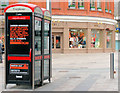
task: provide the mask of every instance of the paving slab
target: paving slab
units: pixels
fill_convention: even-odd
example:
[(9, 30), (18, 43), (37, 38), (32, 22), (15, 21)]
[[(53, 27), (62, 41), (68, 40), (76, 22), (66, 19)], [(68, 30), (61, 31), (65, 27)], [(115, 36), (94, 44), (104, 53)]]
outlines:
[[(45, 81), (45, 85), (37, 88), (36, 87), (35, 91), (118, 91), (118, 54), (116, 51), (115, 56), (115, 71), (117, 72), (114, 77), (115, 77), (114, 79), (110, 79), (110, 53), (89, 53), (71, 54), (53, 54), (52, 70), (53, 74), (52, 79), (52, 83), (48, 83), (48, 81)], [(4, 67), (3, 63), (0, 63), (0, 76), (1, 74), (0, 81), (0, 91), (5, 90), (4, 87)], [(31, 91), (29, 86), (15, 86), (9, 85), (7, 91), (12, 90), (16, 90), (20, 91), (25, 90), (29, 90)]]

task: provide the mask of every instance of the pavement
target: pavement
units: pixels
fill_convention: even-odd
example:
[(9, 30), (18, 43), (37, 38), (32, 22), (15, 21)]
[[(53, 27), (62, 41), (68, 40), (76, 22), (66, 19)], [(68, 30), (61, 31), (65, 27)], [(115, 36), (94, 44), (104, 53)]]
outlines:
[[(35, 91), (118, 91), (118, 54), (116, 51), (115, 56), (115, 68), (116, 74), (114, 75), (114, 79), (110, 79), (110, 53), (89, 53), (71, 54), (53, 54), (52, 72), (53, 74), (52, 81), (53, 82), (49, 83), (46, 81), (45, 80), (45, 85), (36, 88)], [(0, 76), (1, 74), (0, 81), (0, 91), (5, 90), (4, 87), (4, 67), (3, 63), (0, 63)], [(33, 91), (28, 88), (28, 86), (21, 87), (17, 87), (14, 85), (10, 85), (6, 91), (12, 90), (13, 91), (17, 91), (28, 90)], [(27, 87), (28, 89), (26, 89)], [(23, 88), (25, 89), (22, 89)]]

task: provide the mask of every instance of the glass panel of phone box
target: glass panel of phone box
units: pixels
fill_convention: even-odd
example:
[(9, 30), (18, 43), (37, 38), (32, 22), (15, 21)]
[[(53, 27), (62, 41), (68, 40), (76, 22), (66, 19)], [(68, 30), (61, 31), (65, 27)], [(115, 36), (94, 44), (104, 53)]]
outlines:
[(37, 80), (41, 80), (40, 74), (41, 72), (41, 59), (40, 61), (41, 53), (41, 27), (42, 19), (37, 17), (35, 17), (35, 82)]

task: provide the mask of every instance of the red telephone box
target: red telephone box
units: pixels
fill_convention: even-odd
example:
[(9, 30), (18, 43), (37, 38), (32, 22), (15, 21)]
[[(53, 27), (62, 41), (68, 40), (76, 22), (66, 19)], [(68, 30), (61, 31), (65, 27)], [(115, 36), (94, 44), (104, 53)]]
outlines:
[(51, 54), (51, 15), (49, 11), (45, 9), (42, 9), (36, 5), (23, 3), (18, 3), (9, 6), (5, 8), (5, 36), (6, 40), (5, 53), (5, 74), (6, 76), (5, 85), (10, 84), (23, 85), (23, 84), (27, 85), (32, 86), (33, 90), (35, 85), (43, 85), (43, 81), (47, 79), (50, 81), (51, 79)]

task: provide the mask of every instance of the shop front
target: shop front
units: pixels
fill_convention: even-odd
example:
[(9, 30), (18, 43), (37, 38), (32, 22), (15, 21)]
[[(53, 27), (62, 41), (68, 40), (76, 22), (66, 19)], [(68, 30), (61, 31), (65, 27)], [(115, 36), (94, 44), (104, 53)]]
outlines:
[(52, 38), (53, 44), (52, 42), (53, 53), (98, 53), (111, 52), (115, 52), (115, 29), (113, 24), (107, 24), (103, 23), (99, 24), (96, 22), (97, 23), (89, 22), (69, 22), (65, 21), (57, 22), (57, 21), (52, 23)]

